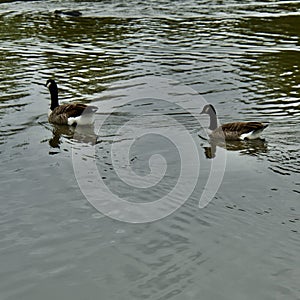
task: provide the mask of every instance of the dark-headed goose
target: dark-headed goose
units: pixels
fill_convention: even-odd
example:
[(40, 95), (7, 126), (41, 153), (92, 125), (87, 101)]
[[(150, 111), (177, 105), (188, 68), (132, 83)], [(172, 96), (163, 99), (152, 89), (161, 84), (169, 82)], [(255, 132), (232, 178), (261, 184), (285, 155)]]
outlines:
[(70, 104), (65, 104), (59, 105), (58, 98), (58, 90), (56, 82), (52, 79), (48, 79), (45, 86), (49, 89), (51, 97), (51, 101), (50, 110), (48, 114), (48, 119), (50, 123), (61, 125), (89, 125), (93, 123), (94, 119), (94, 114), (99, 109), (95, 106), (89, 106), (85, 104), (76, 103)]
[(214, 139), (237, 140), (246, 140), (259, 138), (259, 137), (262, 132), (269, 124), (264, 124), (260, 122), (236, 122), (224, 124), (218, 127), (217, 122), (216, 109), (210, 104), (205, 105), (201, 113), (202, 114), (208, 114), (210, 118), (209, 134), (210, 138)]

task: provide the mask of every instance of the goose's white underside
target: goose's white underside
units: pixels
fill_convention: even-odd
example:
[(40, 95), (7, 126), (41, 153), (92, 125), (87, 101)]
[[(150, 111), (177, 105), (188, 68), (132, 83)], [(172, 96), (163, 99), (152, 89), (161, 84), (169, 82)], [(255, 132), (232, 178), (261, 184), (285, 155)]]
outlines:
[(252, 131), (248, 133), (242, 134), (240, 137), (241, 140), (250, 139), (255, 139), (259, 138), (263, 130), (258, 130), (256, 131)]
[(91, 125), (94, 121), (95, 115), (93, 114), (86, 114), (76, 117), (72, 117), (68, 118), (68, 125), (73, 125), (75, 124), (84, 126), (85, 125)]

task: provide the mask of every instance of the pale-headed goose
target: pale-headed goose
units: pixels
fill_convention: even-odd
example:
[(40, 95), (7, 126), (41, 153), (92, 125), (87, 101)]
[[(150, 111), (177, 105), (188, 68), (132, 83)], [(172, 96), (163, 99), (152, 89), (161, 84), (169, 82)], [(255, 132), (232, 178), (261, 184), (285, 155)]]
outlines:
[(51, 96), (51, 101), (50, 110), (48, 114), (48, 119), (50, 123), (61, 125), (89, 125), (93, 123), (94, 119), (94, 114), (99, 108), (95, 106), (89, 106), (85, 104), (76, 103), (70, 104), (65, 104), (59, 105), (58, 98), (58, 90), (56, 82), (52, 79), (48, 79), (45, 86), (48, 88)]
[(210, 138), (214, 139), (237, 140), (242, 140), (257, 139), (265, 128), (269, 125), (268, 124), (264, 124), (260, 122), (236, 122), (224, 124), (218, 127), (217, 122), (217, 117), (215, 108), (210, 104), (205, 105), (201, 113), (202, 114), (208, 114), (210, 118), (209, 135)]

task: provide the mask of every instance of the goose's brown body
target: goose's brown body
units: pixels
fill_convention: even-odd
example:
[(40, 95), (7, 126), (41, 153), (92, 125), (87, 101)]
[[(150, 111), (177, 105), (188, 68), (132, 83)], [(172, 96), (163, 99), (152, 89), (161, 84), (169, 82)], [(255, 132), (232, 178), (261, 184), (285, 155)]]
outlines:
[[(235, 122), (231, 123), (223, 124), (209, 134), (211, 138), (220, 139), (224, 138), (227, 140), (236, 140), (247, 139), (246, 135), (252, 132), (257, 134), (257, 135), (263, 131), (268, 125), (264, 125), (263, 123), (259, 122)], [(243, 135), (245, 135), (245, 138), (243, 138)]]
[(63, 125), (69, 124), (68, 121), (70, 118), (74, 118), (82, 116), (84, 114), (93, 114), (97, 109), (97, 107), (93, 106), (88, 106), (84, 104), (75, 103), (73, 104), (66, 104), (60, 105), (53, 109), (50, 113), (48, 117), (49, 122), (54, 124)]

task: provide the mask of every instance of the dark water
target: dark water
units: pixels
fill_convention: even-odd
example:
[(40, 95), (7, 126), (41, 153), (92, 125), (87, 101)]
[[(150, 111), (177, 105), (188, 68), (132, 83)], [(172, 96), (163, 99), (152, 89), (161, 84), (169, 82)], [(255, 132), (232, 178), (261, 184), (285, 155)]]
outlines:
[[(300, 77), (300, 1), (129, 1), (2, 1), (0, 5), (0, 71), (1, 166), (0, 239), (0, 299), (270, 299), (300, 299), (300, 224), (299, 179), (300, 103), (299, 99)], [(109, 193), (95, 185), (96, 176), (89, 168), (92, 164), (112, 194), (136, 204), (152, 202), (168, 194), (176, 185), (182, 167), (190, 168), (176, 192), (163, 208), (170, 215), (155, 222), (136, 224), (117, 221), (102, 214), (86, 199), (84, 184), (93, 195), (97, 194), (106, 207), (112, 203)], [(203, 99), (215, 105), (221, 122), (256, 120), (271, 123), (263, 135), (264, 139), (252, 142), (212, 145), (198, 136), (199, 122), (196, 117), (203, 107)], [(80, 101), (99, 105), (94, 128), (76, 129), (49, 125), (47, 121), (49, 94), (43, 85), (50, 76), (58, 81), (62, 101)], [(215, 167), (213, 186), (217, 192), (205, 208), (199, 209), (199, 199), (207, 189), (204, 184)], [(129, 218), (150, 217), (152, 210), (137, 211), (129, 209)], [(83, 16), (75, 17), (53, 14), (57, 10), (80, 10)], [(190, 184), (195, 181), (195, 157), (199, 157), (199, 167), (195, 189), (190, 190)], [(124, 217), (121, 204), (112, 207), (112, 216)], [(196, 143), (198, 154), (184, 142), (189, 135)], [(130, 149), (132, 139), (144, 131), (151, 133), (139, 139)], [(155, 133), (171, 134), (177, 140), (173, 143)], [(216, 176), (225, 170), (219, 190)], [(79, 167), (86, 166), (83, 173), (76, 171), (77, 162)], [(148, 187), (149, 181), (157, 185)], [(189, 158), (180, 164), (182, 157)], [(226, 157), (225, 169), (221, 167)], [(134, 171), (128, 174), (128, 166)]]

